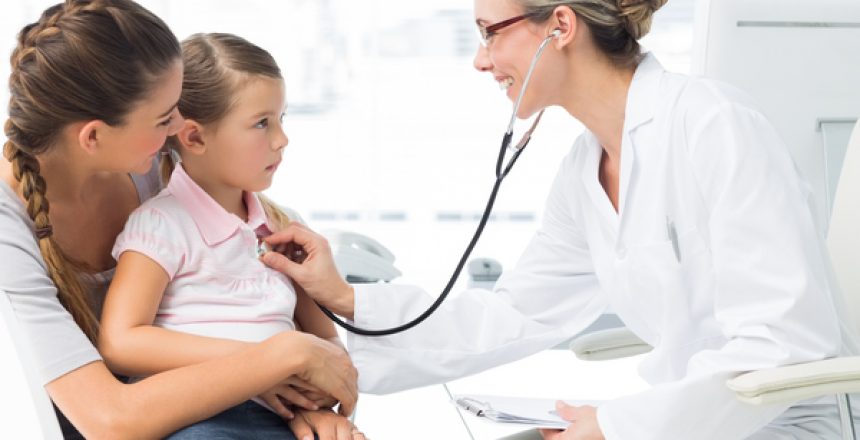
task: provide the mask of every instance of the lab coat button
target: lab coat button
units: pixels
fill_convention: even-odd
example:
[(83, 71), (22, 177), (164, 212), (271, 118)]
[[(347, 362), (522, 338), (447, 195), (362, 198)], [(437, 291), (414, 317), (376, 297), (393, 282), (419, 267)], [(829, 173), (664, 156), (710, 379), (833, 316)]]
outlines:
[(622, 247), (622, 248), (617, 249), (617, 250), (616, 254), (618, 259), (622, 260), (626, 258), (627, 254), (627, 249)]

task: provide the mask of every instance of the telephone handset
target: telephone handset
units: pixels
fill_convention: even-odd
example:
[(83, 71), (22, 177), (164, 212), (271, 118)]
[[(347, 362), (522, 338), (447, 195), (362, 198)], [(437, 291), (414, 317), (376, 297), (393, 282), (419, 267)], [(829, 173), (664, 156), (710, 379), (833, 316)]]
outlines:
[(328, 240), (332, 251), (336, 267), (341, 275), (350, 283), (368, 283), (382, 281), (388, 282), (402, 274), (394, 265), (395, 256), (383, 245), (369, 236), (353, 232), (337, 230), (329, 230), (322, 233)]

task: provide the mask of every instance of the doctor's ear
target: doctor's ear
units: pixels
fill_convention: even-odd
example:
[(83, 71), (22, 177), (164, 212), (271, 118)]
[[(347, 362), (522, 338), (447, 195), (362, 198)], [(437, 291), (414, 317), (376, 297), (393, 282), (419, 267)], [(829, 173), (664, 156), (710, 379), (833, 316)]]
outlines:
[(567, 45), (574, 39), (578, 26), (577, 15), (569, 6), (558, 6), (553, 11), (548, 23), (550, 27), (548, 34), (554, 36), (553, 42), (557, 47), (561, 47)]
[(183, 149), (193, 154), (204, 154), (206, 147), (204, 136), (204, 127), (196, 121), (189, 119), (184, 119), (183, 125), (175, 135)]

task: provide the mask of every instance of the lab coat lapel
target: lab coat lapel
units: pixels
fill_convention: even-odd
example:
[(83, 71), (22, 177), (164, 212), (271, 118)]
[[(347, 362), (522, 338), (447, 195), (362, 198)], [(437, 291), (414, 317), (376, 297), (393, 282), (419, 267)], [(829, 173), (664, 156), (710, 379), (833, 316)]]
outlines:
[(637, 178), (635, 164), (637, 154), (648, 154), (637, 150), (638, 147), (645, 147), (648, 143), (643, 137), (643, 133), (637, 133), (637, 129), (647, 124), (653, 120), (656, 109), (657, 101), (661, 78), (665, 71), (653, 55), (647, 53), (636, 70), (628, 93), (621, 147), (621, 157), (619, 183), (619, 207), (618, 214), (621, 225), (623, 227), (625, 205), (635, 187), (630, 184)]
[(586, 131), (585, 135), (585, 147), (587, 148), (586, 161), (581, 178), (585, 189), (591, 200), (594, 207), (594, 211), (598, 213), (603, 221), (599, 224), (609, 225), (613, 236), (618, 232), (618, 217), (606, 193), (599, 180), (599, 175), (600, 161), (603, 150), (595, 136), (590, 132)]

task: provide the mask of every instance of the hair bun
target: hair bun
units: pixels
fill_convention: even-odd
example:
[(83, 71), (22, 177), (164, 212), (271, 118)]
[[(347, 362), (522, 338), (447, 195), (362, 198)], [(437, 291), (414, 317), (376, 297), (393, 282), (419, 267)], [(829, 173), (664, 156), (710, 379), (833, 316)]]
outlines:
[(658, 10), (669, 0), (616, 0), (620, 18), (623, 21), (628, 32), (635, 40), (638, 40), (646, 35), (650, 31), (653, 15)]

